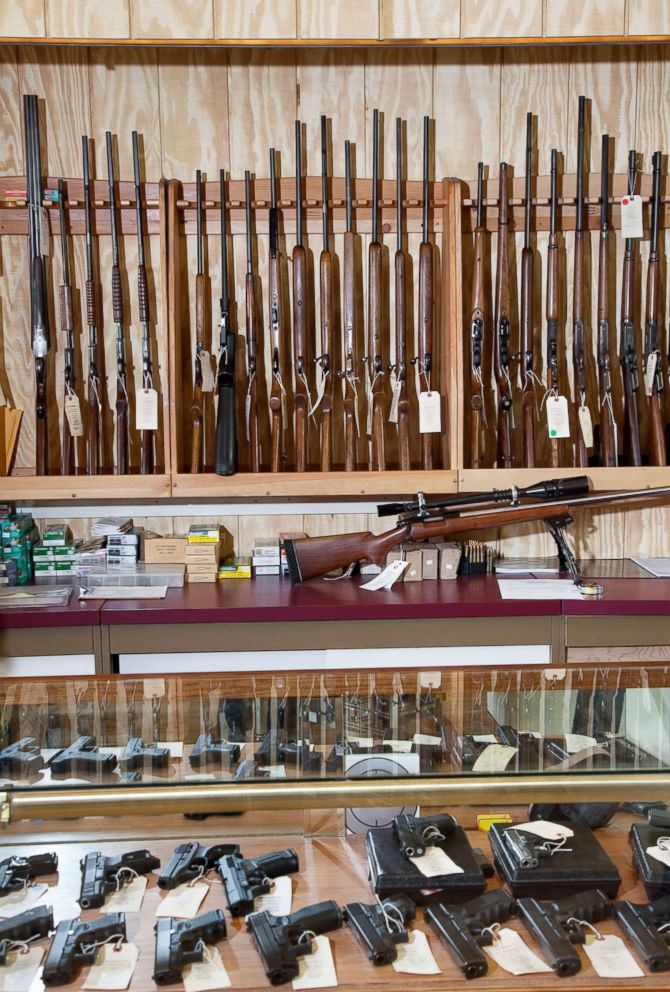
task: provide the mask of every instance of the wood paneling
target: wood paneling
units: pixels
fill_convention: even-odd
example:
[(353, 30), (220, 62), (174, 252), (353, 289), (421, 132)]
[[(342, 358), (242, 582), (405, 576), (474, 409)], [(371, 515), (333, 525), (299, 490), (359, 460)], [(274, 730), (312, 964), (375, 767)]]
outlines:
[(380, 0), (380, 35), (381, 39), (392, 38), (459, 38), (461, 17), (460, 0)]
[[(280, 51), (253, 50), (249, 51), (234, 51), (230, 52), (229, 90), (234, 96), (236, 106), (245, 110), (238, 116), (230, 134), (230, 169), (235, 176), (243, 176), (245, 169), (250, 169), (265, 177), (269, 174), (268, 149), (274, 146), (280, 154), (280, 175), (291, 175), (294, 168), (294, 124), (297, 106), (296, 81), (296, 61), (293, 53)], [(264, 93), (263, 101), (258, 100), (258, 93)]]
[(670, 6), (666, 0), (628, 0), (628, 15), (627, 34), (634, 35), (670, 34)]
[(365, 106), (366, 82), (364, 53), (354, 50), (303, 50), (298, 53), (297, 75), (299, 100), (298, 115), (306, 124), (306, 150), (308, 174), (315, 175), (320, 172), (321, 150), (320, 115), (325, 114), (329, 119), (332, 158), (330, 167), (333, 175), (344, 176), (344, 140), (350, 140), (354, 147), (352, 156), (354, 176), (367, 176), (371, 161), (366, 155), (366, 129)]
[(3, 45), (0, 49), (0, 64), (2, 68), (0, 75), (0, 173), (5, 174), (22, 174), (24, 157), (21, 114), (22, 108), (20, 97), (19, 76), (16, 49)]
[(71, 37), (88, 38), (122, 39), (130, 37), (130, 15), (129, 0), (46, 0), (47, 36), (54, 38), (67, 38)]
[(569, 37), (609, 35), (623, 35), (625, 31), (625, 0), (551, 0), (546, 5), (546, 37), (558, 36)]
[(542, 37), (542, 0), (525, 0), (521, 3), (516, 0), (463, 0), (461, 15), (461, 38), (474, 37), (487, 38), (496, 37)]
[(400, 117), (407, 121), (405, 161), (406, 174), (412, 177), (421, 176), (423, 140), (423, 115), (433, 116), (433, 74), (434, 52), (420, 49), (372, 50), (368, 53), (366, 76), (366, 101), (368, 117), (366, 162), (372, 163), (372, 124), (373, 108), (379, 108), (383, 113), (383, 127), (380, 136), (380, 178), (390, 178), (396, 176), (396, 118)]
[(214, 37), (234, 39), (274, 39), (297, 38), (297, 0), (213, 0), (214, 8)]
[(336, 3), (325, 3), (321, 0), (298, 0), (298, 20), (300, 37), (306, 39), (328, 38), (333, 39), (377, 39), (379, 35), (379, 0), (340, 0)]
[(534, 170), (546, 175), (550, 170), (551, 148), (565, 149), (568, 138), (569, 74), (569, 52), (560, 48), (529, 49), (520, 47), (505, 49), (503, 53), (501, 96), (500, 157), (513, 166), (516, 175), (524, 175), (525, 169), (526, 112), (530, 111), (536, 117), (534, 143), (539, 155), (539, 162), (534, 160)]
[(9, 37), (42, 37), (46, 34), (45, 25), (45, 0), (5, 0), (0, 6), (0, 36)]
[[(663, 51), (650, 46), (645, 46), (639, 50), (640, 60), (638, 66), (636, 133), (633, 146), (641, 153), (645, 171), (650, 171), (652, 155), (655, 150), (668, 148), (670, 137), (670, 107), (667, 99), (668, 89), (670, 85), (670, 64), (663, 56)], [(670, 29), (670, 13), (668, 23)]]
[(499, 51), (462, 49), (464, 50), (437, 50), (434, 77), (434, 107), (439, 108), (449, 107), (448, 141), (445, 136), (445, 119), (441, 111), (436, 124), (436, 177), (457, 176), (466, 179), (476, 178), (478, 160), (494, 164), (500, 155), (501, 85), (501, 59)]
[(212, 0), (139, 0), (133, 0), (131, 8), (131, 34), (133, 38), (167, 39), (171, 38), (184, 39), (201, 39), (212, 38), (214, 30)]
[(607, 45), (595, 47), (588, 46), (572, 52), (568, 130), (569, 136), (566, 159), (566, 172), (574, 172), (576, 159), (578, 95), (586, 95), (589, 101), (586, 130), (592, 139), (586, 144), (585, 169), (599, 173), (601, 152), (600, 135), (606, 130), (614, 139), (614, 157), (610, 156), (610, 169), (626, 173), (628, 152), (635, 138), (637, 65), (635, 49), (623, 49)]

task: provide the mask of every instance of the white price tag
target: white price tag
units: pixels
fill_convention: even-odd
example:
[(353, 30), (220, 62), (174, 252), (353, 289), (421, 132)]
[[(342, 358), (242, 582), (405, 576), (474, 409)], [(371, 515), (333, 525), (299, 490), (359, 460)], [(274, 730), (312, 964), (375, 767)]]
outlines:
[(638, 195), (626, 195), (621, 200), (620, 204), (621, 226), (621, 234), (623, 238), (643, 238), (642, 198)]
[(183, 981), (185, 992), (210, 992), (231, 987), (232, 983), (222, 960), (220, 953), (215, 946), (205, 945), (202, 962), (195, 962), (185, 967), (183, 974)]
[(292, 900), (292, 879), (288, 876), (279, 876), (273, 880), (273, 884), (270, 892), (257, 896), (254, 900), (254, 913), (265, 911), (277, 916), (283, 916), (291, 914)]
[(138, 390), (136, 394), (136, 429), (153, 431), (158, 429), (158, 394), (154, 388)]
[(419, 396), (419, 433), (441, 433), (441, 401), (440, 394), (434, 390), (430, 392), (421, 392)]
[(268, 778), (273, 779), (287, 778), (285, 765), (274, 765), (272, 766), (259, 766), (258, 772), (265, 773)]
[(24, 912), (32, 908), (36, 903), (48, 890), (48, 885), (41, 883), (36, 883), (16, 892), (12, 892), (0, 899), (0, 919), (4, 919), (11, 918)]
[(547, 840), (560, 841), (574, 836), (574, 831), (570, 828), (563, 824), (557, 824), (549, 821), (537, 820), (538, 821), (527, 822), (516, 826), (516, 829), (533, 834)]
[(213, 392), (215, 387), (215, 381), (212, 364), (212, 355), (207, 351), (203, 349), (200, 353), (200, 358), (202, 373), (202, 393)]
[(164, 679), (159, 678), (157, 679), (143, 679), (143, 697), (147, 700), (152, 700), (156, 697), (161, 697), (165, 695), (165, 683)]
[(184, 883), (171, 890), (168, 894), (160, 903), (156, 911), (156, 917), (165, 917), (192, 918), (197, 915), (199, 908), (209, 891), (209, 885), (205, 882), (199, 882), (193, 885)]
[(139, 948), (134, 944), (130, 943), (114, 944), (110, 943), (99, 948), (95, 963), (91, 968), (81, 989), (90, 990), (123, 990), (128, 988), (139, 957)]
[(5, 965), (0, 970), (0, 992), (24, 992), (32, 987), (37, 976), (44, 953), (44, 949), (40, 947), (33, 947), (28, 949), (26, 954), (19, 951), (8, 951)]
[(409, 942), (396, 944), (397, 952), (397, 957), (393, 964), (394, 970), (398, 973), (423, 975), (440, 974), (441, 971), (431, 951), (427, 935), (422, 931), (414, 929), (409, 934)]
[(376, 576), (368, 582), (360, 586), (361, 589), (373, 591), (381, 589), (390, 589), (395, 582), (403, 573), (408, 566), (410, 562), (397, 559), (393, 561), (388, 565)]
[(330, 939), (325, 935), (318, 935), (312, 940), (313, 948), (312, 953), (299, 958), (299, 976), (291, 982), (294, 990), (304, 990), (337, 987), (338, 982)]
[(670, 845), (661, 847), (661, 846), (656, 845), (646, 848), (646, 853), (658, 861), (670, 868)]
[(597, 937), (593, 934), (588, 934), (584, 948), (585, 952), (599, 977), (613, 979), (636, 978), (643, 978), (644, 974), (628, 949), (620, 936), (608, 934)]
[(649, 354), (646, 364), (644, 376), (645, 392), (646, 396), (651, 396), (653, 392), (653, 387), (656, 368), (658, 360), (658, 352), (654, 351)]
[(184, 746), (182, 741), (162, 741), (157, 743), (157, 747), (166, 748), (169, 752), (171, 758), (180, 759), (183, 757), (183, 750)]
[(591, 414), (589, 408), (586, 406), (580, 406), (578, 409), (578, 418), (585, 447), (589, 448), (593, 447), (593, 428)]
[(565, 746), (567, 751), (571, 754), (576, 753), (586, 748), (597, 746), (596, 738), (587, 735), (577, 734), (565, 734)]
[(80, 402), (78, 396), (73, 392), (65, 397), (64, 404), (64, 410), (67, 420), (71, 436), (74, 437), (80, 437), (84, 436), (84, 429), (81, 415)]
[(551, 439), (566, 438), (570, 437), (570, 428), (568, 406), (568, 402), (566, 397), (561, 395), (550, 395), (547, 399), (546, 406), (548, 435)]
[(373, 393), (371, 387), (370, 381), (366, 380), (367, 415), (366, 418), (366, 434), (371, 438), (373, 426)]
[(484, 946), (483, 950), (490, 957), (504, 970), (514, 975), (519, 975), (537, 973), (548, 973), (553, 970), (533, 952), (525, 943), (520, 934), (508, 928), (502, 928), (496, 932), (496, 938), (491, 946)]
[(431, 688), (436, 689), (441, 687), (441, 672), (438, 670), (431, 670), (429, 671), (422, 671), (420, 674), (420, 684), (421, 688)]
[(398, 412), (400, 395), (402, 388), (402, 383), (396, 377), (394, 372), (391, 376), (392, 388), (392, 400), (388, 418), (388, 422), (393, 423), (398, 423)]
[(517, 755), (518, 749), (512, 746), (497, 744), (489, 744), (482, 753), (477, 758), (473, 765), (473, 772), (495, 772), (505, 770), (516, 753)]
[(124, 912), (131, 913), (140, 912), (142, 904), (149, 880), (143, 876), (139, 876), (126, 883), (122, 884), (118, 891), (113, 892), (107, 895), (103, 906), (99, 908), (99, 912), (105, 914), (111, 912)]
[(428, 846), (424, 856), (408, 858), (426, 878), (433, 878), (438, 876), (447, 875), (460, 874), (464, 873), (464, 869), (456, 864), (444, 851), (442, 848), (435, 846)]
[(42, 256), (50, 256), (50, 229), (47, 211), (45, 207), (40, 207), (39, 215), (40, 223), (40, 246)]

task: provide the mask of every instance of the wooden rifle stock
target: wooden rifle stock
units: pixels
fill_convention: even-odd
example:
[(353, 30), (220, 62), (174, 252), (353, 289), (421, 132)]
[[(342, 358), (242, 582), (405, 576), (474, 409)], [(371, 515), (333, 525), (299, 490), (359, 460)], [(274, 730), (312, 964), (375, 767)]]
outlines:
[(406, 257), (403, 250), (398, 250), (395, 255), (395, 303), (396, 325), (396, 371), (399, 388), (398, 411), (398, 435), (399, 467), (401, 471), (409, 471), (411, 467), (410, 461), (409, 420), (409, 402), (407, 394), (407, 373), (406, 356), (407, 342), (406, 333), (407, 329), (406, 290)]
[(294, 398), (295, 418), (295, 468), (297, 472), (305, 472), (307, 467), (308, 404), (306, 380), (307, 316), (307, 255), (303, 245), (296, 245), (293, 250), (293, 332), (295, 375), (295, 394)]
[(510, 355), (509, 349), (510, 339), (510, 301), (508, 241), (508, 203), (507, 164), (502, 162), (500, 167), (499, 184), (498, 235), (496, 277), (494, 362), (498, 396), (497, 453), (497, 467), (509, 468), (512, 464), (512, 450), (511, 423), (513, 404), (509, 371)]
[(522, 413), (523, 464), (525, 468), (535, 467), (534, 436), (536, 401), (534, 382), (531, 373), (533, 369), (533, 313), (534, 259), (532, 249), (525, 247), (522, 251), (521, 268), (521, 315), (522, 359), (524, 363), (524, 380), (521, 399)]
[(368, 267), (368, 373), (371, 379), (371, 399), (372, 407), (371, 430), (371, 470), (376, 471), (385, 471), (384, 404), (382, 355), (382, 298), (383, 288), (382, 265), (382, 244), (377, 241), (369, 244)]
[[(662, 398), (662, 389), (658, 388), (656, 382), (658, 375), (660, 360), (659, 353), (651, 395), (648, 396), (649, 418), (649, 428), (648, 455), (651, 465), (662, 466), (666, 464), (666, 450)], [(656, 334), (651, 337), (658, 336), (658, 317), (659, 265), (658, 252), (650, 253), (647, 276), (647, 324), (656, 328)]]
[(191, 411), (192, 433), (191, 464), (191, 473), (199, 473), (202, 469), (203, 441), (203, 395), (202, 390), (203, 382), (201, 357), (200, 353), (204, 336), (206, 303), (205, 298), (206, 283), (204, 274), (197, 274), (195, 280), (195, 303), (196, 347), (194, 381)]
[(249, 380), (248, 389), (248, 402), (249, 414), (248, 418), (249, 430), (250, 472), (259, 472), (260, 466), (258, 431), (257, 367), (256, 355), (258, 318), (256, 304), (256, 282), (254, 272), (247, 272), (245, 282), (246, 329)]
[[(144, 364), (145, 368), (144, 378), (145, 382), (144, 388), (148, 388), (147, 381), (151, 382), (151, 365), (149, 353), (149, 320), (148, 287), (145, 264), (140, 264), (138, 268), (138, 296), (140, 321), (143, 326), (143, 348), (145, 352)], [(146, 429), (141, 431), (140, 450), (140, 474), (152, 474), (154, 470), (154, 431)]]
[[(427, 392), (431, 390), (433, 325), (433, 310), (434, 306), (433, 291), (433, 245), (429, 242), (422, 242), (419, 249), (419, 313), (420, 335), (420, 349), (419, 360), (420, 374), (424, 379)], [(424, 470), (433, 470), (433, 433), (423, 433), (421, 437), (422, 441), (422, 466)]]
[(283, 408), (281, 330), (282, 295), (281, 286), (281, 256), (278, 250), (270, 253), (269, 264), (269, 281), (272, 357), (272, 379), (269, 403), (271, 418), (271, 472), (280, 472), (282, 467), (283, 439)]
[(334, 306), (332, 253), (325, 248), (320, 255), (320, 305), (321, 327), (321, 345), (322, 355), (320, 359), (321, 374), (325, 378), (321, 403), (321, 471), (330, 471), (332, 467), (332, 423), (333, 401), (333, 379), (330, 363), (333, 352)]
[(344, 408), (345, 430), (345, 470), (349, 472), (357, 470), (356, 448), (357, 442), (356, 413), (356, 397), (353, 379), (355, 372), (354, 355), (355, 333), (355, 236), (352, 230), (344, 233), (344, 292), (343, 307), (344, 341), (345, 350), (344, 359), (345, 381)]
[(626, 239), (626, 244), (623, 263), (621, 304), (621, 330), (620, 359), (623, 383), (624, 409), (624, 453), (627, 464), (638, 467), (642, 464), (637, 397), (639, 386), (637, 363), (637, 356), (635, 348), (634, 305), (634, 280), (635, 264), (634, 243), (633, 239)]
[(122, 292), (120, 270), (118, 265), (112, 265), (112, 297), (113, 319), (117, 327), (117, 334), (121, 335), (121, 340), (117, 339), (117, 381), (115, 406), (116, 416), (116, 431), (117, 473), (124, 475), (129, 472), (128, 442), (129, 432), (129, 406), (126, 382), (125, 357), (122, 337), (123, 333), (123, 321)]
[[(66, 341), (71, 340), (74, 328), (73, 315), (72, 289), (68, 282), (59, 286), (59, 299), (60, 321), (61, 330), (65, 333)], [(71, 433), (68, 417), (64, 415), (63, 419), (61, 469), (61, 475), (72, 475), (75, 471), (75, 440)], [(70, 349), (66, 346), (66, 353), (64, 371), (64, 396), (66, 400), (73, 390), (74, 380), (73, 355), (67, 353)], [(64, 232), (61, 228), (61, 238)]]
[(609, 136), (605, 134), (602, 139), (601, 178), (601, 227), (599, 245), (598, 290), (598, 338), (597, 342), (599, 385), (600, 417), (600, 461), (603, 466), (614, 467), (617, 461), (616, 427), (612, 402), (609, 342), (609, 289), (608, 266), (609, 230), (607, 218), (608, 197), (609, 159), (608, 151)]
[(87, 475), (95, 475), (99, 473), (100, 421), (101, 412), (98, 389), (99, 381), (97, 365), (96, 308), (95, 288), (94, 281), (91, 279), (86, 281), (85, 290), (87, 321), (89, 328), (89, 365), (87, 385), (88, 423)]

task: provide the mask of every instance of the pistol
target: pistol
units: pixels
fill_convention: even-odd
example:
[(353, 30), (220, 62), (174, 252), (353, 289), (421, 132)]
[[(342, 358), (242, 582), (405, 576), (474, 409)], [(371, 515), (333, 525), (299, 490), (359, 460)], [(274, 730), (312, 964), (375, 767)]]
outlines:
[(182, 972), (185, 964), (203, 961), (205, 944), (212, 944), (224, 938), (227, 932), (224, 915), (221, 910), (214, 910), (189, 920), (178, 920), (171, 917), (158, 920), (154, 928), (156, 936), (154, 973), (153, 978), (157, 985), (167, 985), (182, 982)]
[(491, 945), (493, 941), (492, 924), (503, 923), (516, 914), (515, 901), (503, 889), (485, 893), (459, 906), (450, 906), (443, 903), (437, 903), (426, 908), (424, 915), (467, 980), (486, 975), (488, 968), (487, 960), (480, 948)]
[(28, 856), (13, 856), (0, 861), (0, 897), (5, 896), (10, 893), (24, 888), (28, 880), (37, 877), (56, 873), (58, 866), (58, 856), (54, 852)]
[(416, 913), (415, 903), (402, 893), (371, 905), (358, 902), (346, 904), (343, 908), (344, 919), (374, 965), (384, 965), (392, 963), (397, 957), (397, 943), (407, 943), (409, 936), (405, 924), (415, 919)]
[(393, 819), (393, 830), (403, 854), (407, 858), (423, 856), (426, 852), (427, 847), (445, 839), (448, 835), (452, 834), (456, 826), (456, 820), (450, 814), (444, 814), (432, 817), (416, 817), (410, 814), (401, 814)]
[(239, 846), (231, 844), (221, 844), (208, 847), (201, 845), (196, 841), (190, 841), (178, 845), (172, 857), (158, 878), (157, 883), (161, 889), (172, 889), (185, 882), (189, 882), (202, 876), (209, 870), (215, 867), (218, 862), (227, 855), (234, 855), (239, 853)]
[(12, 777), (31, 777), (37, 774), (45, 765), (37, 740), (31, 737), (26, 737), (6, 746), (0, 750), (0, 775)]
[(119, 762), (122, 771), (131, 771), (142, 770), (148, 767), (155, 770), (163, 769), (168, 766), (170, 757), (169, 749), (155, 744), (146, 745), (141, 737), (131, 737), (128, 742)]
[(239, 852), (227, 855), (217, 862), (217, 869), (225, 889), (228, 908), (232, 916), (242, 916), (252, 912), (254, 908), (254, 898), (259, 895), (270, 892), (273, 878), (299, 871), (299, 861), (296, 852), (291, 849), (265, 854), (253, 859), (243, 859)]
[(42, 980), (46, 987), (54, 987), (72, 982), (75, 969), (80, 966), (94, 963), (99, 945), (116, 939), (121, 942), (126, 941), (126, 922), (124, 913), (104, 915), (97, 920), (84, 922), (78, 919), (65, 920), (59, 923), (52, 940), (43, 969)]
[(299, 958), (313, 952), (311, 936), (323, 934), (341, 927), (344, 918), (338, 904), (331, 900), (312, 905), (287, 916), (275, 916), (266, 911), (251, 914), (246, 922), (263, 964), (267, 978), (272, 985), (279, 985), (292, 980), (299, 975)]
[(624, 932), (630, 939), (639, 955), (651, 972), (670, 971), (670, 895), (647, 904), (636, 904), (625, 900), (613, 902), (613, 916)]
[(308, 741), (287, 741), (284, 731), (274, 731), (269, 732), (261, 743), (255, 754), (256, 763), (261, 765), (284, 764), (298, 767), (304, 771), (320, 771), (322, 763), (322, 755), (320, 751), (312, 750)]
[(211, 733), (199, 735), (193, 747), (189, 760), (193, 769), (207, 768), (212, 765), (231, 764), (240, 760), (241, 749), (239, 744), (220, 740), (214, 740)]
[(89, 853), (80, 863), (82, 875), (79, 903), (83, 910), (101, 907), (104, 903), (107, 894), (119, 889), (123, 883), (136, 875), (144, 875), (160, 866), (160, 860), (152, 855), (148, 850), (139, 850), (106, 858), (99, 850)]
[(523, 832), (511, 827), (504, 831), (503, 836), (503, 841), (508, 848), (511, 856), (518, 868), (525, 869), (535, 869), (539, 867), (540, 861), (538, 850), (539, 845), (532, 844), (530, 838)]
[(40, 906), (8, 919), (0, 920), (0, 965), (5, 965), (8, 953), (16, 942), (30, 942), (47, 937), (53, 928), (53, 908), (46, 906)]
[(588, 890), (557, 901), (541, 902), (532, 898), (522, 898), (517, 901), (518, 912), (525, 925), (538, 943), (547, 962), (559, 978), (575, 975), (581, 968), (581, 959), (572, 945), (585, 943), (584, 923), (594, 924), (611, 917), (611, 902), (601, 890)]
[(102, 774), (110, 773), (117, 767), (117, 757), (112, 753), (98, 752), (94, 736), (81, 736), (73, 744), (57, 753), (50, 761), (51, 778), (60, 778), (79, 775)]

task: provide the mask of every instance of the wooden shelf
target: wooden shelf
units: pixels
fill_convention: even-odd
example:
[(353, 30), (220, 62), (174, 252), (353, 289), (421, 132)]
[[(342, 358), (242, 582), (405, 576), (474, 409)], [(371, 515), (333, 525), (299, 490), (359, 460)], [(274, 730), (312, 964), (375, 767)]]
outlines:
[(585, 475), (589, 478), (593, 491), (611, 491), (640, 489), (670, 485), (670, 467), (621, 467), (615, 468), (591, 467), (583, 468), (563, 467), (556, 469), (548, 467), (530, 469), (519, 468), (505, 469), (463, 469), (458, 472), (457, 492), (474, 492), (505, 488), (511, 485), (525, 486), (547, 479)]
[(40, 476), (20, 475), (0, 478), (0, 500), (50, 501), (79, 500), (85, 501), (108, 500), (165, 499), (171, 495), (170, 475), (135, 475), (127, 476), (101, 474), (96, 476)]
[(172, 476), (172, 497), (177, 498), (256, 498), (261, 499), (314, 498), (410, 496), (421, 490), (436, 495), (457, 492), (457, 473), (453, 470), (427, 471), (415, 470), (408, 472), (349, 472), (263, 473), (240, 473), (226, 478), (209, 473), (193, 474), (181, 473)]
[(0, 41), (3, 45), (68, 46), (97, 46), (127, 48), (150, 47), (178, 48), (187, 47), (236, 49), (273, 48), (418, 48), (529, 47), (601, 45), (667, 44), (668, 36), (663, 34), (607, 35), (523, 36), (405, 38), (347, 38), (343, 37), (285, 38), (222, 38), (200, 37), (114, 38), (73, 36), (69, 37), (37, 37), (3, 36)]

